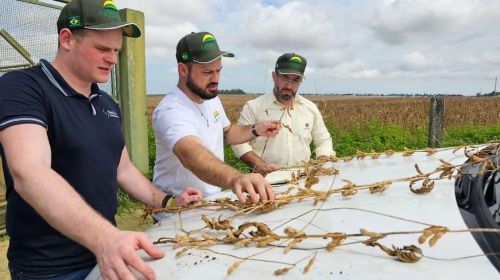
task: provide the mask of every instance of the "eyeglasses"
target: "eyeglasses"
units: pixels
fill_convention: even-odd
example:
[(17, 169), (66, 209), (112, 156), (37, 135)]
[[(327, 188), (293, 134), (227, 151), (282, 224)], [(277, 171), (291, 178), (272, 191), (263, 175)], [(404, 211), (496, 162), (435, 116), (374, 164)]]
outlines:
[(289, 83), (296, 86), (297, 85), (299, 85), (302, 81), (302, 77), (298, 76), (293, 78), (287, 75), (281, 74), (277, 74), (277, 78), (283, 83)]

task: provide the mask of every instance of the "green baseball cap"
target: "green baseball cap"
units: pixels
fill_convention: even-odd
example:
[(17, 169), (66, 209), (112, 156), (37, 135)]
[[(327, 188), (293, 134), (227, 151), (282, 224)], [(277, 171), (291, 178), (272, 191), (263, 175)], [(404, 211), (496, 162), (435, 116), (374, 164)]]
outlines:
[(275, 69), (278, 73), (283, 74), (289, 74), (298, 75), (304, 78), (304, 74), (307, 63), (307, 60), (303, 56), (293, 53), (285, 53), (278, 58), (276, 64)]
[(220, 50), (214, 35), (208, 32), (201, 32), (195, 33), (193, 32), (187, 35), (186, 35), (178, 42), (176, 50), (176, 54), (177, 62), (186, 63), (190, 62), (203, 63), (209, 63), (213, 61), (222, 56), (227, 57), (234, 57), (234, 54), (229, 52), (223, 51)]
[(80, 29), (103, 30), (110, 30), (120, 28), (122, 28), (124, 36), (137, 38), (137, 37), (141, 36), (141, 30), (136, 24), (122, 21), (117, 7), (112, 0), (73, 0), (66, 5), (65, 5), (60, 14), (57, 23), (58, 32), (65, 27), (71, 30)]

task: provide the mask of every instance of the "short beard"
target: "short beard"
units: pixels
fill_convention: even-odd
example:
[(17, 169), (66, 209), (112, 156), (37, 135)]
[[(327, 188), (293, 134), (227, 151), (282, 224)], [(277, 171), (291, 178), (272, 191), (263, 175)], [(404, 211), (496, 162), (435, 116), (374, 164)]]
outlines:
[[(218, 94), (218, 90), (213, 93), (211, 92), (207, 89), (203, 89), (197, 85), (196, 85), (194, 81), (191, 77), (191, 73), (189, 72), (186, 83), (187, 88), (193, 93), (204, 100), (209, 100), (215, 98)], [(214, 84), (217, 85), (217, 83), (212, 83), (208, 85), (207, 86), (207, 87)]]
[(277, 100), (280, 101), (284, 101), (286, 102), (294, 99), (296, 95), (297, 91), (294, 92), (292, 89), (292, 95), (286, 95), (281, 92), (276, 84), (275, 85), (274, 90), (274, 94)]

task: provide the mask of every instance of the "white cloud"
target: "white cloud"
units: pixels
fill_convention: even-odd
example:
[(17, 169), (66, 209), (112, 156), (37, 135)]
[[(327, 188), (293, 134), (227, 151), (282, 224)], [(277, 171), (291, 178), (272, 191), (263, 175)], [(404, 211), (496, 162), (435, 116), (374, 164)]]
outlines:
[[(186, 0), (181, 2), (163, 1), (117, 0), (119, 6), (143, 10), (146, 16), (147, 51), (148, 65), (154, 65), (156, 71), (163, 66), (163, 72), (174, 77), (149, 81), (148, 89), (169, 88), (173, 85), (165, 83), (176, 79), (176, 73), (168, 70), (175, 66), (175, 47), (179, 39), (189, 32), (202, 30), (214, 32), (222, 49), (234, 52), (237, 57), (224, 60), (223, 85), (240, 87), (249, 92), (267, 90), (271, 72), (278, 56), (285, 52), (296, 52), (306, 57), (308, 61), (307, 78), (318, 83), (307, 82), (302, 85), (301, 92), (323, 91), (378, 91), (377, 87), (392, 92), (406, 92), (408, 83), (412, 81), (412, 91), (461, 92), (465, 90), (475, 91), (491, 81), (491, 77), (499, 76), (500, 54), (500, 0), (313, 0), (277, 1), (261, 0), (250, 1), (238, 0)], [(332, 82), (342, 79), (342, 83)]]

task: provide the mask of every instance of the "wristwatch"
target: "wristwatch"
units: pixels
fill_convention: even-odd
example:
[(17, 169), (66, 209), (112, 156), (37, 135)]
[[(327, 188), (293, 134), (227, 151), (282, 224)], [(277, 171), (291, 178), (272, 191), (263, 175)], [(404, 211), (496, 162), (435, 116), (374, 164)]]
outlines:
[[(164, 208), (169, 207), (173, 207), (175, 203), (175, 199), (174, 196), (175, 195), (167, 194), (162, 201), (161, 205), (163, 209)], [(170, 202), (169, 204), (169, 200)]]
[(256, 128), (256, 124), (255, 124), (253, 125), (252, 126), (251, 131), (254, 136), (256, 137), (260, 136), (257, 132)]

